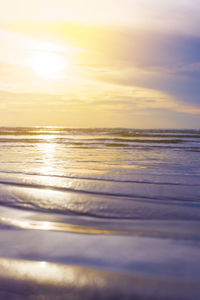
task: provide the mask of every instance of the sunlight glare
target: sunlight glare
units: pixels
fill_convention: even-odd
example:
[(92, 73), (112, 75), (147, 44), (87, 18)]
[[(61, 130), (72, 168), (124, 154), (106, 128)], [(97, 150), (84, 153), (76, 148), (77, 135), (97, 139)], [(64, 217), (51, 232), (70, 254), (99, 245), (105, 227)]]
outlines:
[(34, 51), (32, 54), (30, 61), (30, 65), (32, 69), (36, 74), (45, 79), (60, 79), (64, 76), (64, 72), (67, 68), (67, 63), (62, 56), (54, 52), (48, 51)]

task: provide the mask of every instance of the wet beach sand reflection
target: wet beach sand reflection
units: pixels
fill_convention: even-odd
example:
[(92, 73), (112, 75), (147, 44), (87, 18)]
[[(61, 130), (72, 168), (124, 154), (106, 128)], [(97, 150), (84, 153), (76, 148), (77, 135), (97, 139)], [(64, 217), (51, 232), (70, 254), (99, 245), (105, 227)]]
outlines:
[(197, 299), (198, 284), (187, 282), (182, 290), (181, 288), (182, 283), (177, 281), (161, 280), (128, 274), (97, 270), (82, 267), (56, 264), (42, 261), (38, 262), (32, 261), (0, 258), (0, 299), (12, 299), (21, 300), (30, 299), (47, 300), (55, 299), (59, 300), (64, 299), (123, 299), (155, 299)]

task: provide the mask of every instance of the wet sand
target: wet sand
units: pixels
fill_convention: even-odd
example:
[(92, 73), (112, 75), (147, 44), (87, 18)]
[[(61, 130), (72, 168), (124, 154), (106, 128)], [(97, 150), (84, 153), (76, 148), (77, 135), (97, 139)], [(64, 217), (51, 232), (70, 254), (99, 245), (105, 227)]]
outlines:
[[(79, 225), (73, 225), (73, 218), (67, 218), (66, 216), (52, 215), (48, 222), (49, 214), (39, 213), (1, 207), (0, 246), (0, 300), (15, 299), (19, 300), (32, 299), (143, 299), (189, 300), (198, 299), (200, 292), (200, 258), (199, 243), (200, 235), (195, 221), (188, 223), (188, 227), (185, 231), (182, 222), (175, 222), (170, 224), (162, 224), (164, 229), (156, 227), (156, 222), (148, 222), (145, 227), (145, 221), (126, 221), (123, 225), (123, 232), (115, 232), (115, 227), (119, 226), (119, 222), (110, 222), (105, 220), (90, 222), (91, 226), (86, 226), (84, 218)], [(194, 240), (190, 239), (192, 231)], [(105, 227), (111, 230), (104, 231)], [(147, 235), (147, 226), (150, 230)], [(174, 232), (176, 239), (172, 238)], [(181, 239), (177, 239), (178, 233)]]

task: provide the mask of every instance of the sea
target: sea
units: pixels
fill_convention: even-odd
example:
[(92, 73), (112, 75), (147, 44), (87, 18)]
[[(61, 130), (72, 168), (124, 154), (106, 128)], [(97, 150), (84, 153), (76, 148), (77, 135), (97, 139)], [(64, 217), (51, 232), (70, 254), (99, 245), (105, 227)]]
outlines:
[(157, 129), (91, 128), (27, 127), (0, 127), (0, 285), (3, 281), (0, 293), (0, 299), (156, 299), (192, 300), (200, 298), (200, 130)]

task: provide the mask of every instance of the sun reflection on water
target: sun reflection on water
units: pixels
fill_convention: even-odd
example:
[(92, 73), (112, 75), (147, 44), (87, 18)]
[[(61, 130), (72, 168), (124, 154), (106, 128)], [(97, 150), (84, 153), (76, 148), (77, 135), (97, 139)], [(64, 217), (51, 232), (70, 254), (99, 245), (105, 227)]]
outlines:
[(45, 143), (38, 144), (39, 152), (41, 155), (41, 164), (39, 170), (41, 174), (46, 175), (51, 174), (55, 169), (56, 168), (55, 163), (55, 157), (56, 147), (55, 143), (51, 142), (50, 138), (49, 140), (48, 138)]
[[(49, 284), (53, 285), (70, 283), (75, 282), (77, 273), (72, 267), (63, 266), (55, 264), (42, 261), (35, 262), (22, 260), (12, 259), (8, 259), (0, 258), (0, 265), (1, 269), (0, 276), (6, 278), (12, 278), (16, 280), (24, 280), (32, 282), (32, 283), (37, 282), (43, 284)], [(31, 284), (30, 287), (31, 289)]]

